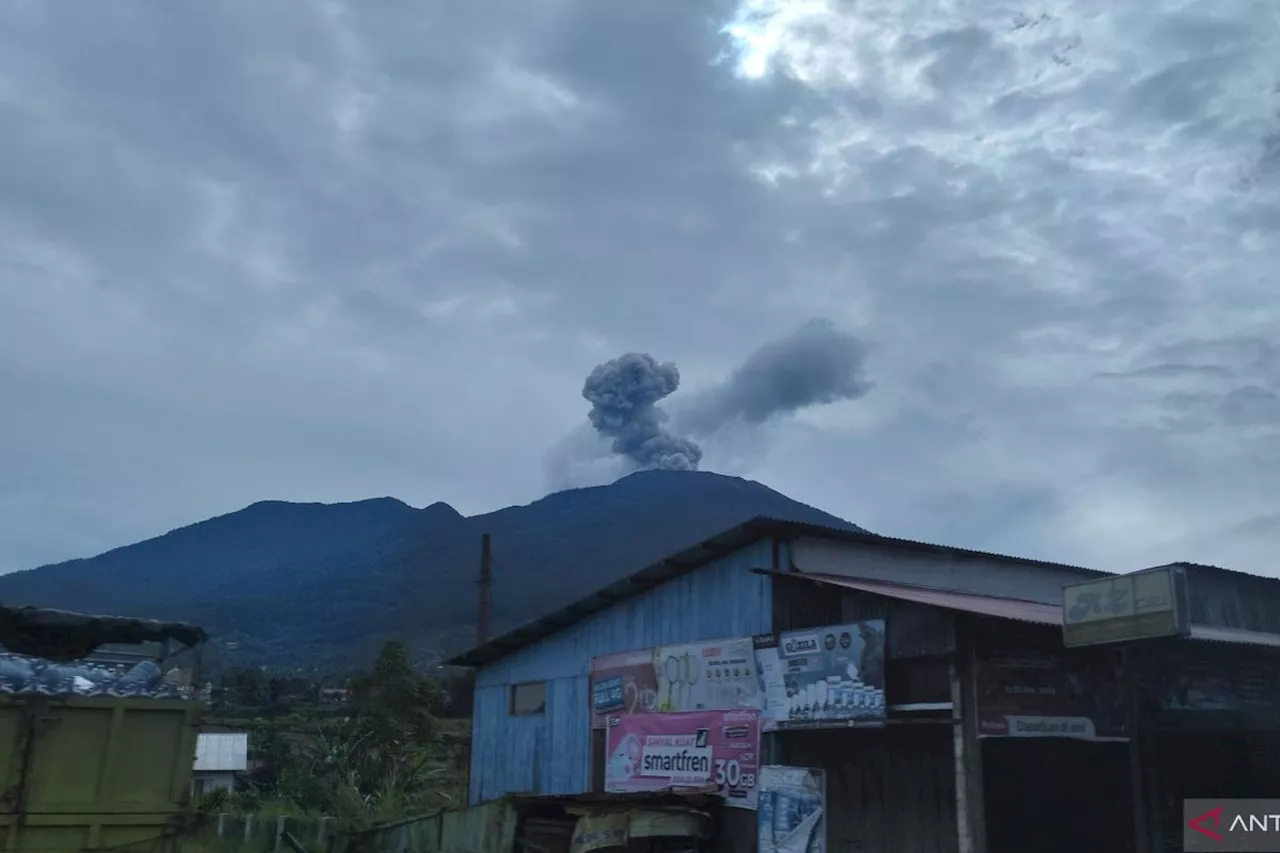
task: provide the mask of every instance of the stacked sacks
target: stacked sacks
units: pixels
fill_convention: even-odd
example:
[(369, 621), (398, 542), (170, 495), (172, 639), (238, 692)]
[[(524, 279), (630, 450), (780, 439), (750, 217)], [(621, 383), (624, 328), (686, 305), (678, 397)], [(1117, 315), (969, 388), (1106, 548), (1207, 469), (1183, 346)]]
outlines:
[(130, 666), (87, 659), (71, 663), (61, 663), (0, 651), (0, 694), (18, 695), (71, 696), (93, 696), (171, 699), (185, 698), (187, 690), (178, 684), (166, 683), (157, 664), (149, 660), (142, 660)]

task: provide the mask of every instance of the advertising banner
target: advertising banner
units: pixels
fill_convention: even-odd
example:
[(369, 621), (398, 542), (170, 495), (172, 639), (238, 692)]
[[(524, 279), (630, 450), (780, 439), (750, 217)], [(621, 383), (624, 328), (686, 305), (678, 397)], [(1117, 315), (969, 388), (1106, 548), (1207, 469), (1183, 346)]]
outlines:
[(605, 790), (611, 793), (659, 791), (674, 788), (692, 788), (717, 785), (728, 806), (756, 809), (760, 735), (758, 710), (744, 710), (615, 715), (608, 719), (606, 749)]
[(608, 715), (657, 712), (658, 686), (653, 649), (642, 649), (596, 657), (591, 661), (590, 676), (590, 697), (593, 728), (605, 728)]
[(590, 672), (592, 728), (604, 728), (607, 716), (619, 714), (655, 713), (744, 708), (759, 709), (762, 702), (752, 640), (748, 638), (734, 638), (610, 654), (593, 659)]
[(857, 623), (756, 636), (753, 641), (765, 701), (762, 716), (762, 730), (884, 725), (886, 712), (884, 694), (884, 647), (885, 625), (884, 620), (870, 620)]
[(825, 853), (826, 844), (825, 799), (825, 771), (818, 769), (768, 765), (760, 768), (758, 788), (758, 853)]
[(1003, 651), (984, 654), (975, 666), (979, 737), (1062, 737), (1086, 740), (1127, 740), (1127, 710), (1121, 685), (1119, 657), (1115, 654), (1069, 655), (1032, 651)]
[(1274, 677), (1274, 667), (1267, 662), (1195, 660), (1191, 658), (1171, 656), (1158, 679), (1160, 708), (1170, 711), (1229, 711), (1256, 717), (1260, 720), (1280, 720), (1280, 685)]
[(662, 712), (751, 708), (760, 709), (760, 692), (752, 638), (738, 638), (655, 648), (653, 655), (658, 684), (658, 710)]

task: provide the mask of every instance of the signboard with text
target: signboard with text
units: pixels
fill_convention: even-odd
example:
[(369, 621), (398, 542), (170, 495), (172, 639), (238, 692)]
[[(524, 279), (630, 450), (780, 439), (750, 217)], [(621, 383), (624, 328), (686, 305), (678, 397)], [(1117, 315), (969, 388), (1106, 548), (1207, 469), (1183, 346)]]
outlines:
[(746, 708), (759, 710), (762, 703), (752, 638), (732, 638), (623, 652), (592, 659), (590, 671), (590, 697), (593, 728), (604, 728), (607, 716), (616, 714), (659, 713)]
[(766, 731), (806, 728), (837, 728), (862, 725), (883, 725), (885, 721), (884, 680), (885, 671), (884, 648), (885, 620), (868, 620), (862, 622), (762, 635), (755, 637), (755, 652), (764, 698), (762, 728)]
[(1214, 711), (1243, 714), (1268, 723), (1267, 728), (1272, 728), (1280, 719), (1280, 684), (1276, 682), (1274, 665), (1270, 660), (1242, 657), (1236, 660), (1204, 660), (1187, 655), (1169, 656), (1155, 680), (1161, 710), (1183, 712)]
[(1004, 650), (985, 653), (976, 661), (975, 672), (979, 737), (1059, 737), (1095, 741), (1128, 739), (1128, 714), (1122, 686), (1119, 655), (1108, 650), (1064, 654), (1027, 650)]
[(1063, 642), (1069, 647), (1101, 644), (1148, 638), (1177, 635), (1184, 632), (1181, 593), (1184, 581), (1181, 571), (1171, 567), (1161, 567), (1064, 587), (1063, 614)]
[(658, 647), (652, 652), (658, 685), (658, 708), (660, 712), (760, 708), (759, 687), (753, 642), (750, 637)]
[(657, 711), (658, 685), (652, 649), (642, 649), (600, 656), (591, 660), (590, 675), (590, 697), (593, 728), (605, 728), (607, 715), (622, 713), (649, 713)]
[(608, 717), (606, 748), (605, 790), (610, 793), (647, 792), (716, 785), (730, 807), (756, 809), (760, 741), (759, 712), (752, 709), (739, 710), (620, 715)]

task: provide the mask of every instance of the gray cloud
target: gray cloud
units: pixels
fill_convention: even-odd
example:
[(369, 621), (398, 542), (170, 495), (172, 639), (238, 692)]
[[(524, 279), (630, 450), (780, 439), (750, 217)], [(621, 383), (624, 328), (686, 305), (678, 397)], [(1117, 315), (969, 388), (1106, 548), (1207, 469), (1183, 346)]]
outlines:
[(1280, 189), (1274, 165), (1280, 24), (1253, 0), (1143, 4), (1050, 0), (1016, 20), (989, 2), (912, 0), (618, 4), (560, 0), (530, 4), (334, 0), (272, 7), (221, 1), (170, 7), (5, 3), (0, 14), (0, 323), (0, 571), (91, 553), (267, 497), (333, 501), (390, 493), (421, 505), (442, 498), (471, 513), (536, 498), (545, 488), (541, 449), (553, 445), (572, 470), (608, 479), (625, 466), (583, 422), (582, 370), (624, 352), (650, 351), (681, 366), (687, 387), (669, 397), (674, 421), (755, 347), (819, 316), (875, 346), (875, 393), (765, 420), (766, 441), (730, 447), (762, 401), (728, 394), (735, 420), (706, 439), (703, 466), (751, 477), (879, 531), (1117, 568), (1188, 558), (1274, 573), (1275, 527), (1241, 525), (1280, 503), (1280, 439), (1266, 403), (1280, 388), (1274, 271), (1280, 258)]

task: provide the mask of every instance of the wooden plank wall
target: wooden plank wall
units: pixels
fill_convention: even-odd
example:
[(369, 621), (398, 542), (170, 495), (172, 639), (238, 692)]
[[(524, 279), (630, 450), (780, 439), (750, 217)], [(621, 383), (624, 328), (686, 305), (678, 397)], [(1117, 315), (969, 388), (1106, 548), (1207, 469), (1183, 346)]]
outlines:
[[(469, 793), (470, 804), (489, 801), (507, 793), (578, 794), (592, 789), (588, 669), (593, 656), (667, 644), (749, 636), (771, 630), (772, 586), (769, 577), (750, 571), (770, 564), (771, 542), (762, 541), (603, 610), (477, 670)], [(509, 711), (509, 691), (512, 684), (545, 680), (547, 687), (547, 705), (543, 715), (512, 716)]]
[(786, 764), (821, 768), (827, 770), (828, 851), (838, 853), (957, 853), (955, 782), (950, 725), (895, 725), (884, 729), (786, 733), (779, 737)]

